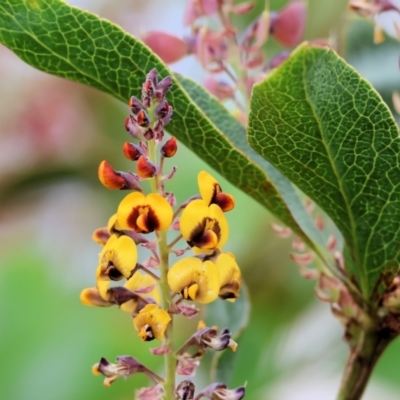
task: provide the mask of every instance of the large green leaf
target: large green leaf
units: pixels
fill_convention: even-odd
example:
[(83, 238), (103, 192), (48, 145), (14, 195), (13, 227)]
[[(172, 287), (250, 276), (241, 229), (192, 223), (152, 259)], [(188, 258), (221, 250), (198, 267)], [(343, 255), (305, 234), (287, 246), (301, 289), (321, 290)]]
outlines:
[[(92, 14), (71, 6), (59, 0), (1, 0), (0, 5), (0, 41), (31, 65), (46, 72), (95, 87), (125, 102), (132, 95), (138, 95), (146, 73), (155, 66), (161, 77), (171, 73), (158, 57), (151, 53), (149, 49), (115, 25)], [(168, 98), (174, 109), (174, 116), (168, 127), (173, 134), (206, 162), (230, 181), (266, 207), (312, 246), (308, 236), (318, 238), (291, 185), (275, 170), (252, 150), (246, 143), (244, 128), (213, 98), (202, 89), (187, 80), (175, 79), (173, 88)], [(211, 114), (192, 101), (189, 95), (200, 96), (199, 103), (217, 105)], [(274, 182), (270, 181), (266, 173), (274, 177)]]
[(277, 70), (264, 81), (254, 87), (251, 103), (250, 123), (248, 136), (251, 146), (276, 167), (327, 212), (342, 233), (351, 259), (352, 271), (366, 296), (371, 296), (382, 273), (392, 276), (396, 273), (400, 260), (400, 139), (397, 126), (388, 108), (370, 84), (331, 50), (303, 45)]

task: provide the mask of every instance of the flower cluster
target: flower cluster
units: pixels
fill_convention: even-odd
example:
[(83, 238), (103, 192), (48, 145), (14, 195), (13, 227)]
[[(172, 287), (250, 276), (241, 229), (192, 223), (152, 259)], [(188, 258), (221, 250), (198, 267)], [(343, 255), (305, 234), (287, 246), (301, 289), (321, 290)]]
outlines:
[[(168, 369), (164, 380), (131, 356), (118, 356), (116, 365), (103, 358), (93, 368), (93, 372), (105, 376), (104, 384), (108, 386), (119, 377), (126, 378), (137, 372), (143, 372), (153, 380), (155, 386), (137, 391), (137, 399), (181, 398), (190, 399), (185, 391), (195, 389), (193, 384), (175, 386), (175, 373), (192, 377), (206, 349), (220, 351), (229, 348), (237, 350), (229, 329), (223, 329), (219, 334), (216, 327), (199, 326), (199, 330), (188, 339), (178, 351), (173, 348), (173, 317), (178, 314), (185, 318), (190, 318), (198, 314), (196, 303), (205, 304), (220, 299), (233, 302), (239, 295), (241, 283), (241, 273), (233, 254), (222, 251), (229, 237), (229, 228), (225, 213), (235, 207), (234, 197), (224, 192), (215, 178), (206, 171), (201, 171), (198, 175), (199, 194), (193, 196), (177, 207), (175, 195), (165, 190), (165, 182), (174, 177), (177, 170), (175, 165), (167, 175), (163, 173), (165, 159), (173, 157), (177, 150), (177, 141), (173, 136), (164, 141), (164, 128), (172, 117), (173, 109), (165, 98), (173, 83), (170, 76), (158, 81), (157, 71), (153, 69), (147, 76), (142, 88), (141, 100), (133, 96), (129, 101), (130, 114), (125, 123), (126, 131), (136, 139), (136, 143), (126, 142), (123, 146), (123, 155), (135, 163), (136, 172), (117, 171), (106, 161), (101, 162), (98, 171), (100, 181), (106, 188), (132, 191), (121, 200), (106, 227), (98, 228), (93, 234), (93, 239), (102, 247), (95, 273), (95, 286), (82, 290), (80, 298), (83, 304), (91, 306), (108, 307), (115, 305), (132, 316), (134, 328), (142, 341), (161, 340), (161, 346), (150, 350), (155, 355), (161, 355), (173, 361), (165, 364), (174, 366), (172, 371)], [(203, 390), (198, 396), (216, 399), (241, 399), (244, 395), (244, 387), (231, 391), (218, 382)], [(139, 247), (148, 252), (148, 257), (139, 262)], [(144, 181), (150, 182), (151, 192), (146, 195), (142, 187)], [(178, 261), (169, 266), (169, 254), (177, 255)], [(176, 245), (185, 240), (185, 249), (175, 249)], [(177, 235), (168, 244), (169, 235), (177, 231)]]

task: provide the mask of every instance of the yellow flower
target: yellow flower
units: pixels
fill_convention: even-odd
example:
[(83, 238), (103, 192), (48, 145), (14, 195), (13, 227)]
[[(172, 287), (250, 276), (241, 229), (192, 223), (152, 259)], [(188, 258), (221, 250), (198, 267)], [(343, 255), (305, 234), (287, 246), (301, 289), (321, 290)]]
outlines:
[(97, 279), (101, 281), (108, 280), (119, 280), (124, 277), (128, 279), (136, 265), (137, 261), (137, 250), (135, 242), (129, 236), (123, 236), (117, 237), (116, 235), (112, 235), (102, 250), (99, 257), (99, 265), (97, 271)]
[(182, 298), (199, 302), (200, 303), (209, 303), (215, 300), (218, 296), (220, 286), (218, 270), (215, 264), (209, 260), (203, 262), (200, 258), (194, 257), (189, 257), (181, 260), (174, 264), (169, 271), (167, 277), (169, 286), (172, 291), (181, 294)]
[(121, 202), (118, 208), (117, 215), (117, 221), (121, 229), (127, 229), (132, 230), (138, 233), (148, 233), (153, 231), (166, 230), (172, 222), (173, 212), (172, 208), (166, 199), (160, 195), (155, 193), (152, 193), (146, 196), (139, 192), (134, 192), (125, 197)]
[(113, 214), (110, 218), (108, 222), (107, 227), (100, 228), (95, 230), (92, 236), (92, 239), (100, 245), (103, 246), (106, 244), (111, 235), (111, 234), (115, 234), (118, 236), (122, 235), (121, 234), (121, 230), (117, 222), (117, 214)]
[(139, 332), (139, 335), (143, 341), (150, 341), (154, 339), (162, 340), (166, 329), (168, 324), (172, 320), (169, 314), (158, 306), (154, 304), (149, 304), (144, 307), (134, 319), (133, 321), (135, 329)]
[[(154, 285), (154, 288), (147, 293), (140, 294), (140, 297), (147, 299), (152, 299), (156, 303), (160, 303), (161, 299), (160, 290), (156, 280), (149, 275), (137, 271), (123, 286), (133, 292)], [(129, 301), (122, 304), (120, 308), (124, 311), (131, 313), (136, 313), (137, 309), (138, 302), (133, 299)]]
[(241, 283), (241, 273), (234, 256), (230, 253), (222, 253), (217, 257), (216, 264), (219, 274), (220, 285), (219, 296), (221, 299), (225, 299), (233, 301), (239, 296), (239, 291)]
[(221, 247), (227, 242), (229, 233), (228, 223), (224, 214), (220, 207), (215, 204), (208, 205), (203, 199), (197, 199), (190, 202), (183, 211), (180, 221), (180, 228), (182, 235), (187, 241), (190, 246), (194, 247), (194, 251), (210, 254), (216, 249)]
[(229, 194), (223, 192), (221, 187), (216, 179), (206, 171), (200, 171), (198, 175), (198, 184), (200, 193), (202, 198), (208, 205), (212, 204), (216, 204), (225, 212), (232, 210), (235, 206), (235, 202), (233, 196)]

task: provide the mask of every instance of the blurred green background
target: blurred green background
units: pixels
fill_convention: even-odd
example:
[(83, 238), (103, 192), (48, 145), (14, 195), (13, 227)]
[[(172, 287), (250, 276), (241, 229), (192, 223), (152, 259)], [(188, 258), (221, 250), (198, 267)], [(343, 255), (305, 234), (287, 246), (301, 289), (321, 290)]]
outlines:
[[(159, 368), (161, 361), (150, 355), (148, 348), (156, 345), (140, 343), (128, 315), (114, 308), (100, 309), (85, 307), (78, 301), (81, 289), (93, 285), (99, 247), (90, 240), (93, 230), (104, 225), (125, 193), (108, 191), (97, 181), (97, 166), (105, 158), (117, 169), (128, 170), (133, 168), (122, 156), (121, 145), (128, 139), (123, 126), (128, 108), (100, 92), (38, 72), (26, 65), (4, 47), (0, 47), (0, 133), (1, 137), (0, 154), (0, 352), (1, 356), (0, 397), (6, 400), (132, 399), (135, 390), (149, 383), (140, 374), (125, 381), (119, 380), (109, 389), (103, 387), (101, 378), (91, 375), (90, 367), (103, 356), (112, 361), (117, 355), (128, 354), (134, 356), (150, 367)], [(272, 216), (251, 199), (215, 174), (220, 180), (225, 191), (235, 194), (237, 206), (228, 216), (231, 228), (231, 236), (227, 250), (235, 252), (249, 290), (252, 306), (249, 326), (240, 340), (232, 387), (248, 382), (246, 399), (287, 400), (334, 400), (348, 347), (341, 339), (343, 331), (326, 304), (319, 303), (314, 296), (314, 282), (307, 281), (299, 275), (297, 266), (290, 261), (291, 240), (278, 238), (271, 230)], [(359, 19), (347, 12), (345, 0), (310, 0), (306, 39), (324, 38), (330, 35), (338, 44), (340, 53), (375, 86), (390, 106), (392, 92), (399, 89), (398, 59), (400, 51), (399, 43), (389, 39), (377, 46), (372, 43), (373, 25)], [(184, 1), (142, 0), (77, 0), (70, 3), (90, 10), (119, 24), (134, 35), (154, 28), (182, 35), (181, 19)], [(365, 399), (398, 399), (400, 342), (395, 341), (379, 362)], [(167, 189), (174, 191), (179, 202), (197, 192), (196, 176), (200, 169), (210, 169), (181, 145), (178, 154), (167, 166), (178, 165), (178, 173)], [(195, 59), (191, 57), (170, 67), (200, 81), (204, 75)], [(197, 378), (201, 385), (208, 383), (208, 373), (205, 368)], [(280, 48), (271, 41), (266, 50), (272, 56)], [(259, 1), (248, 22), (262, 9), (264, 1)], [(279, 9), (286, 1), (271, 1), (271, 9)], [(181, 325), (182, 339), (191, 332)]]

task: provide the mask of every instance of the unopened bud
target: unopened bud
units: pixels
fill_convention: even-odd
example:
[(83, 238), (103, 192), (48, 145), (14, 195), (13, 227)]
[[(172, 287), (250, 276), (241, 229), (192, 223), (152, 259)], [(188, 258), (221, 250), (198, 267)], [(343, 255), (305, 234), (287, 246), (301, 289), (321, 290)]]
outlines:
[(144, 110), (140, 110), (137, 115), (136, 118), (136, 120), (139, 126), (145, 128), (146, 128), (149, 126), (150, 122), (149, 117), (146, 111)]
[(123, 153), (127, 159), (134, 161), (137, 161), (142, 154), (141, 150), (140, 149), (137, 145), (134, 144), (129, 142), (125, 142), (123, 146)]
[(162, 100), (157, 106), (154, 111), (155, 116), (159, 119), (163, 126), (167, 125), (170, 121), (173, 113), (173, 109), (166, 100)]
[(139, 99), (138, 99), (134, 96), (133, 95), (130, 99), (129, 103), (129, 107), (131, 111), (134, 115), (136, 115), (140, 112), (139, 111), (144, 109), (144, 106)]
[(189, 26), (193, 24), (197, 19), (203, 16), (210, 16), (218, 11), (219, 4), (219, 0), (187, 0), (186, 7), (184, 13), (184, 26)]
[(144, 179), (153, 177), (156, 174), (157, 170), (156, 166), (149, 160), (143, 156), (140, 156), (138, 160), (136, 165), (137, 167), (137, 172), (140, 177)]
[(177, 143), (176, 138), (172, 136), (171, 138), (167, 140), (161, 148), (160, 151), (162, 156), (168, 158), (172, 157), (176, 154), (177, 150)]
[(98, 174), (100, 182), (106, 187), (110, 189), (114, 189), (127, 190), (125, 189), (133, 190), (142, 191), (137, 179), (134, 175), (126, 172), (119, 171), (115, 171), (108, 162), (104, 160), (100, 164), (98, 170)]
[(104, 160), (100, 164), (98, 170), (98, 174), (100, 182), (106, 187), (110, 189), (123, 189), (125, 185), (125, 180), (120, 173), (114, 170), (108, 162)]
[(164, 78), (157, 84), (156, 88), (156, 92), (155, 94), (157, 98), (159, 101), (163, 100), (163, 99), (167, 92), (168, 93), (172, 86), (172, 80), (171, 76), (167, 76)]
[(224, 81), (216, 79), (214, 76), (210, 75), (205, 78), (204, 83), (204, 87), (213, 95), (222, 101), (234, 97), (235, 92), (235, 88)]
[(306, 18), (306, 4), (302, 1), (294, 1), (290, 3), (280, 11), (276, 13), (271, 13), (270, 26), (270, 32), (274, 37), (278, 43), (285, 47), (293, 47), (300, 43), (304, 33)]
[(182, 39), (178, 37), (165, 32), (157, 31), (151, 31), (146, 33), (142, 37), (142, 41), (156, 54), (162, 59), (165, 63), (170, 64), (178, 61), (188, 54), (188, 46), (187, 42)]

